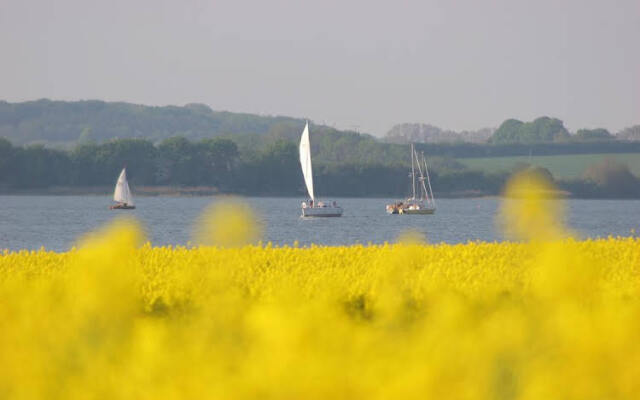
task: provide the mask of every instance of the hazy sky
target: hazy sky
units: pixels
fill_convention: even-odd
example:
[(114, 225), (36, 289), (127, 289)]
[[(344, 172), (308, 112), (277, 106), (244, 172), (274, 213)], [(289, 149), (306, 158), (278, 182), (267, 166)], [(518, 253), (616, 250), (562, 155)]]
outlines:
[(286, 115), (309, 118), (317, 122), (383, 135), (396, 122), (424, 122), (455, 130), (497, 126), (508, 117), (529, 120), (544, 114), (562, 119), (570, 130), (586, 127), (604, 127), (613, 131), (640, 122), (640, 0), (608, 0), (380, 1), (368, 0), (260, 1), (224, 0), (220, 1), (50, 0), (0, 0), (0, 99), (19, 101), (47, 98), (68, 100), (99, 99), (159, 105), (201, 102), (219, 110)]

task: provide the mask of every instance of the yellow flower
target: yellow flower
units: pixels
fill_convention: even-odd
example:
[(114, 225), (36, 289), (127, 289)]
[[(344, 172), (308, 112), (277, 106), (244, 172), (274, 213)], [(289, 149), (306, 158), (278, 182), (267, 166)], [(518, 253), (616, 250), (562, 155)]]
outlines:
[(417, 239), (376, 246), (322, 247), (282, 247), (250, 245), (260, 237), (252, 210), (238, 202), (216, 204), (205, 213), (198, 232), (199, 247), (151, 247), (134, 221), (121, 220), (79, 241), (78, 248), (66, 253), (39, 251), (4, 252), (0, 258), (0, 398), (133, 399), (233, 398), (312, 399), (425, 399), (639, 398), (640, 320), (640, 239), (631, 237), (580, 241), (566, 238), (559, 204), (548, 206), (536, 179), (512, 181), (507, 192), (521, 195), (518, 205), (508, 200), (503, 212), (520, 242), (427, 245)]

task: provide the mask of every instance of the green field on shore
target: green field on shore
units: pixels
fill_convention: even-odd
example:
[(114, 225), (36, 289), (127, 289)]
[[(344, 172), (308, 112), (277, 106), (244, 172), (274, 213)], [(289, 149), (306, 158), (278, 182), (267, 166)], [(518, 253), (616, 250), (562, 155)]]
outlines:
[(512, 169), (520, 163), (527, 163), (533, 165), (547, 168), (557, 178), (579, 178), (590, 165), (598, 163), (605, 159), (611, 159), (628, 165), (630, 169), (636, 176), (640, 176), (640, 153), (612, 153), (604, 154), (575, 154), (544, 156), (524, 156), (469, 158), (461, 158), (457, 160), (470, 168), (490, 172), (507, 171)]

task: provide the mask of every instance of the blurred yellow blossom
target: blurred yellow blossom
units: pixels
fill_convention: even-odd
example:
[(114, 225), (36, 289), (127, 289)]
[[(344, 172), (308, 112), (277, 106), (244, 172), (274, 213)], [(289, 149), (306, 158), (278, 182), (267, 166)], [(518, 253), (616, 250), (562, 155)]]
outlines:
[(262, 229), (261, 225), (258, 221), (254, 212), (247, 204), (237, 199), (227, 199), (215, 203), (207, 208), (197, 222), (195, 228), (194, 237), (196, 242), (203, 245), (211, 245), (223, 247), (238, 247), (257, 242), (261, 238)]
[(541, 205), (535, 182), (513, 183), (510, 189), (535, 194), (516, 207), (506, 206), (507, 222), (516, 224), (525, 242), (446, 244), (427, 245), (415, 240), (402, 240), (397, 244), (305, 248), (246, 245), (260, 237), (252, 213), (244, 204), (218, 204), (203, 216), (200, 242), (216, 245), (193, 248), (143, 246), (144, 234), (134, 221), (121, 220), (81, 240), (77, 248), (66, 253), (39, 251), (4, 252), (0, 258), (0, 399), (174, 399), (197, 398), (230, 399), (391, 399), (485, 399), (598, 398), (637, 399), (640, 395), (640, 238), (613, 238), (581, 241), (565, 237), (558, 209)]
[(498, 223), (502, 228), (507, 238), (522, 240), (547, 241), (560, 239), (567, 236), (568, 232), (564, 225), (564, 202), (558, 198), (558, 192), (546, 176), (534, 170), (524, 170), (514, 175), (507, 183), (504, 191), (505, 199), (502, 204), (499, 214)]

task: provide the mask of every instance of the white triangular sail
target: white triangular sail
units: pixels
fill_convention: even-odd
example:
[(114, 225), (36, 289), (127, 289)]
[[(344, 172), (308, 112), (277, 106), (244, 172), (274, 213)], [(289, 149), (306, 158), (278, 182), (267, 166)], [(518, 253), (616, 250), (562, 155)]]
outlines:
[(126, 176), (126, 169), (123, 169), (117, 181), (114, 192), (114, 198), (113, 196), (114, 201), (121, 203), (125, 203), (128, 205), (134, 205), (133, 198), (130, 191)]
[(299, 149), (300, 162), (305, 182), (309, 195), (312, 200), (315, 200), (314, 193), (313, 183), (312, 168), (311, 155), (309, 133), (308, 122), (307, 122), (303, 131), (300, 142)]

